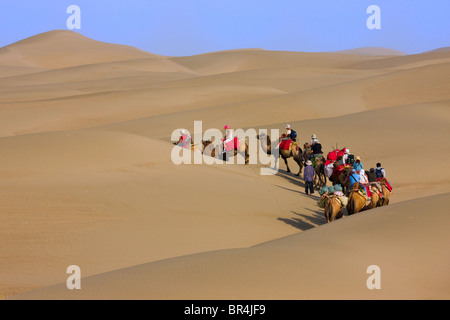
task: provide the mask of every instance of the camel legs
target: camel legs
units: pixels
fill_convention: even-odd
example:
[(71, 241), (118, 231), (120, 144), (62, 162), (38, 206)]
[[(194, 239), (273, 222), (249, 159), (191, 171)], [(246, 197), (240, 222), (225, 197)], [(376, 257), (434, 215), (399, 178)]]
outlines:
[(295, 160), (296, 162), (299, 166), (299, 171), (296, 175), (296, 176), (300, 176), (300, 175), (302, 171), (303, 166), (301, 162), (301, 160)]
[(287, 170), (288, 174), (289, 173), (291, 172), (289, 167), (288, 165), (287, 158), (283, 157), (282, 157), (285, 163)]

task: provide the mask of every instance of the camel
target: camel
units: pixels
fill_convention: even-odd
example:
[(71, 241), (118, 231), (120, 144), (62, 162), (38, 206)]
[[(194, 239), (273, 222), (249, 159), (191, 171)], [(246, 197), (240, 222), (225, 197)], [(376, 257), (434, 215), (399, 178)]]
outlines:
[(380, 197), (377, 191), (377, 186), (371, 186), (372, 196), (370, 199), (370, 202), (367, 202), (366, 198), (360, 190), (360, 184), (356, 182), (353, 186), (352, 190), (349, 191), (350, 193), (349, 199), (347, 207), (348, 213), (350, 215), (357, 213), (361, 211), (375, 208), (380, 205)]
[(347, 207), (348, 214), (351, 215), (355, 214), (363, 210), (366, 206), (366, 198), (362, 193), (360, 190), (360, 186), (358, 182), (353, 183), (353, 188), (348, 192), (350, 193), (348, 202)]
[[(202, 151), (198, 145), (193, 143), (191, 143), (191, 145), (190, 150), (192, 151), (196, 151), (202, 153)], [(174, 145), (178, 145), (175, 141), (173, 144)]]
[(367, 207), (367, 209), (372, 209), (378, 207), (380, 204), (380, 196), (378, 192), (379, 191), (377, 187), (373, 185), (372, 184), (369, 188), (371, 189), (372, 195), (370, 204)]
[[(287, 160), (288, 158), (292, 157), (299, 166), (299, 172), (295, 175), (298, 176), (301, 174), (303, 167), (303, 162), (302, 151), (300, 147), (291, 143), (290, 150), (285, 150), (279, 149), (279, 156), (284, 160), (287, 170), (287, 172), (291, 172)], [(267, 155), (271, 155), (272, 146), (274, 148), (278, 146), (279, 141), (272, 142), (270, 136), (263, 133), (259, 134), (261, 135), (257, 135), (257, 139), (259, 139), (263, 150)]]
[(316, 158), (315, 161), (315, 167), (314, 165), (315, 172), (314, 181), (314, 185), (317, 189), (321, 189), (322, 187), (326, 186), (326, 176), (324, 171), (325, 165), (325, 158), (321, 157), (323, 158)]
[(384, 198), (380, 199), (380, 206), (385, 206), (389, 204), (389, 200), (391, 193), (386, 186), (387, 181), (385, 180), (387, 179), (383, 178), (378, 181), (379, 183), (382, 187)]
[(325, 218), (327, 219), (327, 223), (329, 223), (335, 220), (342, 218), (343, 214), (343, 206), (341, 206), (341, 203), (337, 195), (332, 195), (330, 196), (326, 196), (325, 206), (324, 211)]
[[(208, 155), (212, 157), (216, 157), (216, 149), (217, 151), (217, 157), (224, 154), (223, 153), (223, 145), (221, 144), (217, 146), (212, 144), (212, 141), (208, 140), (204, 140), (202, 141), (203, 147), (203, 153)], [(238, 140), (239, 144), (238, 149), (234, 149), (233, 151), (235, 157), (238, 153), (243, 156), (244, 156), (245, 160), (245, 164), (249, 164), (249, 149), (248, 144), (242, 141)], [(227, 154), (228, 156), (228, 151)]]
[[(345, 167), (343, 171), (337, 176), (333, 173), (331, 177), (330, 178), (332, 182), (333, 186), (337, 184), (341, 185), (343, 189), (343, 191), (345, 194), (349, 186), (349, 183), (348, 178), (351, 173), (353, 167), (349, 166)], [(339, 165), (337, 161), (334, 163), (335, 171), (338, 166)]]

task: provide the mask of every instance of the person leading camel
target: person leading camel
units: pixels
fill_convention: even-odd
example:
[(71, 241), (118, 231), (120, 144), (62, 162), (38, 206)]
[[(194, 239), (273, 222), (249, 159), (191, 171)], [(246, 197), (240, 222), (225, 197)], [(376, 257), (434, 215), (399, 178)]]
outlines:
[(307, 196), (309, 194), (314, 194), (314, 188), (313, 183), (315, 174), (315, 170), (312, 166), (312, 163), (309, 159), (306, 163), (306, 166), (304, 170), (305, 194), (306, 192)]

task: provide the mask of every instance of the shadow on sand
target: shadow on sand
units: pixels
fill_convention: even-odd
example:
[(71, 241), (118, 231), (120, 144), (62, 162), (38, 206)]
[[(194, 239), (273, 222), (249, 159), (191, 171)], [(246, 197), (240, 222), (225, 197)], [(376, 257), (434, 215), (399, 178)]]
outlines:
[[(304, 214), (293, 211), (291, 211), (295, 216), (291, 218), (278, 218), (277, 220), (281, 221), (298, 229), (304, 231), (327, 223), (325, 218), (323, 210), (317, 206), (317, 209), (315, 210), (307, 208), (302, 208), (302, 210), (312, 212), (309, 214)], [(311, 199), (315, 204), (320, 198), (317, 190), (315, 190), (313, 195), (307, 195), (305, 192), (305, 184), (302, 177), (298, 177), (293, 173), (289, 173), (283, 170), (278, 170), (277, 176), (281, 177), (293, 184), (293, 188), (289, 188), (277, 185), (276, 187), (293, 192), (297, 193), (303, 197)]]

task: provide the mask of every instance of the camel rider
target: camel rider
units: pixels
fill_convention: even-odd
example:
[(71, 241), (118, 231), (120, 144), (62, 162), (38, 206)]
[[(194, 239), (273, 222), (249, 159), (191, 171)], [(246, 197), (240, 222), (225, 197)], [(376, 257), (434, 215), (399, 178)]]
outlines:
[(353, 164), (354, 162), (354, 157), (351, 153), (350, 155), (350, 150), (347, 148), (345, 148), (344, 153), (343, 159), (343, 163), (344, 165), (347, 164)]
[(361, 161), (361, 159), (358, 155), (355, 159), (355, 162), (353, 164), (353, 169), (356, 169), (354, 170), (359, 171), (363, 169), (363, 165)]
[(177, 145), (183, 148), (188, 148), (190, 145), (192, 140), (190, 136), (186, 131), (186, 130), (183, 129), (179, 131), (181, 135), (178, 142), (177, 141)]
[(382, 192), (382, 188), (380, 184), (377, 182), (377, 178), (375, 173), (375, 169), (373, 168), (372, 167), (368, 173), (367, 171), (367, 175), (368, 179), (370, 185), (374, 185), (378, 188), (380, 195), (382, 198), (384, 197)]
[(315, 166), (315, 162), (317, 158), (319, 158), (323, 157), (323, 154), (322, 147), (319, 141), (317, 139), (311, 147), (312, 153), (311, 151), (310, 159), (312, 162), (314, 167)]
[(378, 163), (376, 164), (377, 168), (375, 171), (376, 177), (378, 179), (382, 178), (386, 178), (386, 173), (384, 168), (382, 168), (381, 163)]
[(286, 127), (286, 132), (284, 135), (284, 137), (280, 137), (280, 141), (278, 145), (278, 149), (282, 141), (291, 140), (292, 140), (292, 144), (295, 145), (296, 143), (297, 132), (291, 128), (290, 124), (286, 124), (285, 129)]
[(358, 182), (359, 184), (360, 179), (360, 175), (357, 173), (355, 169), (352, 169), (352, 173), (349, 177), (350, 187), (351, 190), (352, 188), (354, 184), (354, 183)]
[(233, 142), (234, 138), (233, 135), (233, 131), (228, 124), (224, 128), (225, 132), (225, 136), (223, 140), (223, 156), (225, 162), (226, 160), (226, 144)]
[(312, 146), (313, 144), (317, 142), (320, 143), (318, 139), (317, 138), (316, 134), (313, 134), (311, 137), (310, 145)]
[(322, 146), (318, 140), (311, 146), (311, 148), (313, 156), (314, 157), (322, 156), (323, 155)]
[(227, 124), (224, 128), (225, 132), (225, 136), (223, 141), (224, 145), (228, 143), (233, 141), (234, 137), (233, 135), (233, 131)]
[(297, 133), (291, 128), (290, 124), (288, 124), (284, 127), (286, 128), (286, 133), (285, 138), (280, 139), (283, 140), (287, 140), (291, 139), (295, 144), (296, 141)]
[(371, 168), (369, 172), (367, 174), (369, 182), (370, 183), (372, 183), (377, 182), (377, 178), (375, 173), (375, 169), (373, 168)]

